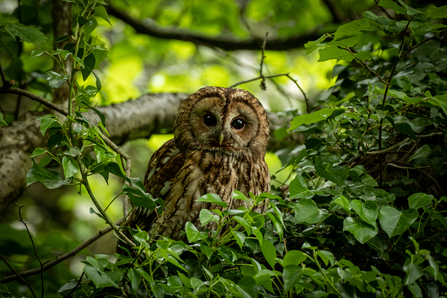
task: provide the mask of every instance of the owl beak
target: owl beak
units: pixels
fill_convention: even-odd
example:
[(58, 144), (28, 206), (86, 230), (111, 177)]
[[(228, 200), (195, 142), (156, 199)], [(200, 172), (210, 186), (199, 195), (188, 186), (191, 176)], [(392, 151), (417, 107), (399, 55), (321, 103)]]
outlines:
[(222, 132), (220, 132), (219, 137), (219, 145), (221, 145), (224, 139), (224, 133)]

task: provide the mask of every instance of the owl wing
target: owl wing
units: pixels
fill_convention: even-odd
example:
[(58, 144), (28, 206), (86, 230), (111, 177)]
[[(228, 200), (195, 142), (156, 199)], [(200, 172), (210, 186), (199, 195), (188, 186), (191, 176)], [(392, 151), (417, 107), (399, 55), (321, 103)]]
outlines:
[[(147, 193), (151, 194), (154, 198), (161, 198), (164, 200), (171, 186), (179, 171), (185, 163), (185, 157), (176, 146), (173, 139), (168, 141), (153, 154), (149, 162), (144, 181), (144, 185), (146, 189)], [(156, 219), (157, 215), (155, 211), (152, 212), (146, 208), (136, 207), (132, 211), (125, 225), (126, 226), (134, 227), (138, 226), (143, 230), (148, 231), (153, 223)]]

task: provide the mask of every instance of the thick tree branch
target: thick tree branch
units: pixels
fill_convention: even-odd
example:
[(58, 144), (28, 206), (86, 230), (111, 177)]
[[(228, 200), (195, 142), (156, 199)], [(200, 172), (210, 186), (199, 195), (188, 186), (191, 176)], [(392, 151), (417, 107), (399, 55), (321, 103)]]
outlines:
[[(252, 38), (245, 40), (236, 39), (231, 37), (223, 36), (211, 37), (189, 31), (184, 29), (174, 28), (167, 29), (155, 24), (144, 23), (130, 16), (120, 9), (116, 8), (112, 5), (106, 6), (108, 14), (121, 20), (135, 29), (137, 33), (151, 36), (163, 39), (171, 39), (191, 42), (198, 45), (203, 45), (211, 47), (215, 47), (230, 51), (237, 50), (260, 50), (264, 40), (264, 38), (260, 37)], [(269, 45), (268, 49), (274, 51), (280, 51), (293, 49), (303, 47), (304, 44), (310, 41), (318, 39), (321, 35), (317, 30), (312, 30), (302, 34), (287, 38), (271, 38), (266, 41)]]

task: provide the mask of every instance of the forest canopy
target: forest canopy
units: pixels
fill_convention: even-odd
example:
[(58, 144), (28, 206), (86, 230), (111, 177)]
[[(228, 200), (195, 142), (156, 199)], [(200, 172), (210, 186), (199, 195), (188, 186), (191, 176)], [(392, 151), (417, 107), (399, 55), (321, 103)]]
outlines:
[[(248, 297), (446, 297), (447, 239), (446, 205), (447, 201), (447, 79), (446, 30), (447, 6), (441, 1), (382, 0), (378, 1), (321, 0), (279, 1), (250, 0), (194, 1), (118, 1), (86, 0), (20, 1), (0, 0), (0, 297), (174, 297), (225, 296)], [(205, 85), (246, 89), (258, 97), (268, 112), (271, 133), (265, 158), (272, 176), (272, 191), (255, 196), (234, 192), (233, 199), (248, 201), (251, 207), (232, 209), (215, 194), (206, 194), (199, 200), (224, 207), (225, 211), (201, 209), (200, 224), (214, 223), (223, 233), (199, 230), (189, 222), (185, 228), (186, 241), (158, 238), (136, 228), (123, 234), (122, 221), (133, 207), (143, 207), (162, 214), (165, 202), (144, 190), (143, 179), (151, 154), (172, 137), (174, 121), (179, 105), (187, 96)], [(268, 204), (268, 211), (262, 214), (251, 211), (259, 204)], [(117, 238), (128, 245), (115, 253)]]

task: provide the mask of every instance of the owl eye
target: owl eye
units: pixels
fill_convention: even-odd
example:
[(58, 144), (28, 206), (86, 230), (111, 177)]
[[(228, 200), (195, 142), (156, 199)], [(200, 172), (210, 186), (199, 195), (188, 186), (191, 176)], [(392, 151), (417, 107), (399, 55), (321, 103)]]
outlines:
[(240, 129), (244, 128), (245, 124), (244, 120), (241, 118), (237, 118), (233, 120), (231, 124), (232, 127), (237, 130), (242, 130)]
[(211, 127), (215, 126), (217, 121), (216, 122), (216, 118), (212, 115), (210, 114), (206, 114), (203, 118), (203, 122), (206, 126)]

